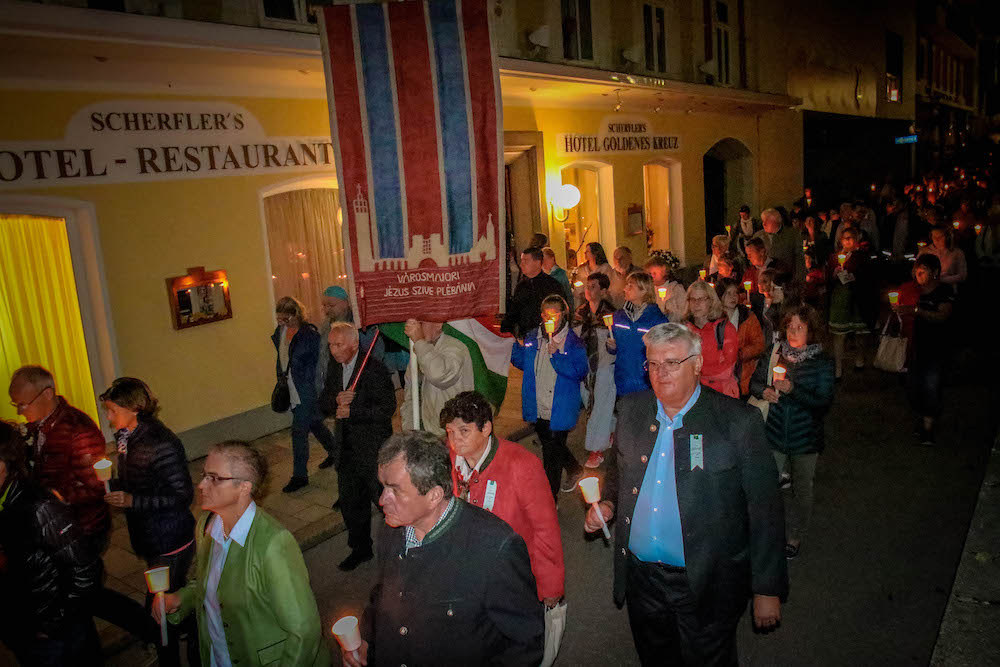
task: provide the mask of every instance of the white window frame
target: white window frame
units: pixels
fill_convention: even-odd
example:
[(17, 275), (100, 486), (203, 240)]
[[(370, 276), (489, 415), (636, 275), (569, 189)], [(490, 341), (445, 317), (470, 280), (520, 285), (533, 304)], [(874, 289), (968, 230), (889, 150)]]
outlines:
[[(669, 70), (669, 59), (668, 22), (669, 12), (667, 4), (664, 0), (642, 0), (637, 7), (639, 32), (637, 43), (641, 44), (643, 48), (642, 54), (643, 60), (642, 69), (654, 75), (665, 75)], [(645, 59), (646, 35), (646, 23), (644, 12), (646, 6), (650, 7), (650, 16), (652, 21), (651, 32), (653, 41), (654, 65), (659, 65), (659, 67), (648, 68)], [(663, 16), (662, 44), (658, 42), (659, 35), (656, 30), (656, 14), (657, 10), (661, 11)], [(659, 51), (658, 47), (662, 48), (663, 58), (662, 63), (657, 63)]]
[(308, 5), (307, 0), (291, 0), (295, 9), (296, 19), (292, 20), (272, 18), (266, 15), (265, 8), (263, 0), (257, 0), (258, 14), (258, 20), (261, 27), (304, 32), (309, 32), (318, 33), (318, 23), (310, 23), (308, 20)]
[[(715, 84), (724, 87), (734, 87), (738, 78), (738, 73), (733, 65), (733, 47), (736, 41), (736, 31), (733, 26), (733, 12), (735, 3), (730, 0), (711, 0), (712, 16), (713, 59), (716, 63)], [(727, 23), (720, 22), (718, 15), (718, 4), (724, 4), (727, 8)]]
[[(581, 48), (581, 42), (580, 23), (577, 19), (576, 42), (577, 46), (576, 53), (570, 57), (566, 57), (566, 47), (565, 42), (562, 46), (562, 55), (564, 60), (568, 62), (593, 63), (596, 59), (596, 52), (594, 36), (594, 11), (596, 0), (585, 0), (589, 3), (590, 17), (590, 49), (591, 53), (589, 58), (582, 57)], [(560, 22), (560, 36), (563, 35), (562, 27), (566, 19), (563, 13), (561, 0), (558, 5), (558, 9)], [(580, 14), (579, 3), (584, 0), (568, 0), (575, 4), (577, 18)]]

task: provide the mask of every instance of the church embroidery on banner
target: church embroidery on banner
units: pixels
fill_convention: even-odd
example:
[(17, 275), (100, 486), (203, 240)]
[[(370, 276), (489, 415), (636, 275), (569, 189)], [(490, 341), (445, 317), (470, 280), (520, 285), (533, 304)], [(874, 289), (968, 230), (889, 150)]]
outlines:
[[(359, 266), (360, 272), (383, 271), (393, 271), (422, 268), (443, 268), (492, 261), (497, 258), (496, 232), (492, 213), (489, 214), (484, 234), (479, 237), (467, 253), (449, 254), (448, 244), (441, 233), (432, 233), (426, 237), (420, 234), (411, 235), (403, 258), (381, 258), (378, 251), (377, 226), (373, 224), (368, 197), (359, 184), (354, 198), (351, 203), (355, 225)], [(475, 222), (470, 218), (467, 223), (471, 228)]]

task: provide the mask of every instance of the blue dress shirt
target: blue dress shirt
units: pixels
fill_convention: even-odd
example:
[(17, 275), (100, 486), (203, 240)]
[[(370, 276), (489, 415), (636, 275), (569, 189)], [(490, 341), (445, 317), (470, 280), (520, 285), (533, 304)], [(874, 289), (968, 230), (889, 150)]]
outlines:
[(683, 427), (683, 417), (697, 401), (701, 392), (700, 383), (692, 396), (672, 420), (664, 411), (661, 403), (657, 399), (657, 419), (660, 425), (651, 459), (648, 463), (632, 518), (629, 545), (629, 549), (641, 561), (659, 563), (680, 567), (685, 566), (683, 536), (677, 495), (676, 480), (674, 431)]
[(233, 528), (228, 537), (225, 535), (221, 517), (217, 516), (212, 520), (210, 535), (214, 542), (206, 584), (204, 603), (206, 614), (206, 623), (211, 642), (210, 658), (212, 667), (230, 667), (231, 663), (221, 615), (221, 607), (217, 594), (218, 587), (231, 544), (235, 540), (241, 547), (245, 546), (247, 537), (256, 513), (256, 504), (252, 501)]

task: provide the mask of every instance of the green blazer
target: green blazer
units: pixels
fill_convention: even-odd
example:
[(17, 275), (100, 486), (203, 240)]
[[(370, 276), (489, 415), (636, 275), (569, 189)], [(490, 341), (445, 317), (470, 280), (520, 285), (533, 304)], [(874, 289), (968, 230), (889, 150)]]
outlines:
[[(321, 622), (302, 554), (292, 534), (259, 506), (243, 548), (234, 540), (230, 546), (217, 589), (229, 654), (233, 665), (241, 667), (276, 665), (326, 667), (330, 662), (329, 652), (322, 638)], [(211, 643), (204, 606), (205, 588), (214, 541), (207, 530), (208, 522), (215, 514), (207, 513), (198, 520), (197, 533), (196, 575), (180, 590), (181, 604), (176, 612), (167, 616), (171, 623), (177, 624), (193, 611), (197, 614), (202, 664), (210, 665)]]

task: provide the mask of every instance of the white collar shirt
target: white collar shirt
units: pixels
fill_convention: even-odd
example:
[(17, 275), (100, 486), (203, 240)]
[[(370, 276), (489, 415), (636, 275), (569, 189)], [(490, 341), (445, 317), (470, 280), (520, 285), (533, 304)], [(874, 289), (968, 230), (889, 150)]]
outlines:
[(245, 546), (249, 531), (256, 514), (257, 505), (252, 501), (235, 525), (229, 535), (225, 536), (222, 518), (217, 515), (212, 521), (210, 536), (214, 542), (207, 576), (204, 603), (206, 615), (206, 624), (210, 638), (210, 649), (211, 667), (232, 667), (222, 619), (221, 606), (218, 596), (218, 587), (231, 544), (235, 540), (241, 548)]

